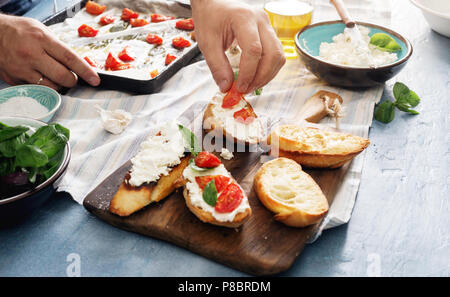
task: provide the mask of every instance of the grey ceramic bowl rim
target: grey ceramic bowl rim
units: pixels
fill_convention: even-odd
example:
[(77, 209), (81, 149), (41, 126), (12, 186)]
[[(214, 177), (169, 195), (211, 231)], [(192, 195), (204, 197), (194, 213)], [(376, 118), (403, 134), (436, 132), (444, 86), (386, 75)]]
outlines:
[[(39, 185), (35, 188), (14, 196), (3, 199), (0, 200), (0, 205), (8, 204), (8, 203), (16, 201), (33, 195), (37, 193), (41, 190), (54, 183), (64, 172), (67, 168), (71, 157), (70, 143), (67, 143), (65, 149), (66, 147), (66, 153), (62, 162), (60, 166), (56, 172), (47, 180)], [(44, 125), (49, 125), (42, 121), (28, 118), (18, 117), (2, 117), (5, 118), (18, 118), (23, 119), (29, 121), (33, 121), (38, 122)]]
[[(57, 104), (47, 113), (35, 119), (36, 120), (41, 120), (52, 115), (53, 114), (58, 110), (60, 106), (62, 101), (61, 96), (58, 92), (51, 88), (43, 85), (31, 84), (23, 84), (25, 85), (20, 85), (8, 87), (0, 90), (0, 94), (4, 91), (15, 88), (26, 88), (31, 86), (36, 87), (42, 88), (49, 92), (49, 93), (53, 93), (57, 98)], [(32, 97), (29, 98), (32, 98), (39, 103), (39, 102)]]
[(389, 64), (376, 67), (353, 67), (339, 64), (335, 64), (330, 62), (325, 61), (314, 56), (303, 50), (298, 41), (300, 34), (309, 29), (318, 26), (326, 25), (328, 24), (343, 23), (343, 20), (335, 20), (331, 21), (327, 21), (315, 23), (308, 26), (304, 28), (297, 33), (295, 37), (295, 44), (298, 51), (302, 54), (309, 57), (314, 60), (325, 65), (326, 65), (343, 69), (360, 71), (381, 70), (386, 70), (401, 64), (405, 62), (409, 59), (413, 52), (413, 48), (409, 40), (404, 37), (400, 34), (388, 28), (378, 25), (370, 23), (356, 21), (357, 24), (369, 27), (377, 28), (395, 36), (401, 40), (406, 44), (408, 51), (404, 57), (397, 61)]

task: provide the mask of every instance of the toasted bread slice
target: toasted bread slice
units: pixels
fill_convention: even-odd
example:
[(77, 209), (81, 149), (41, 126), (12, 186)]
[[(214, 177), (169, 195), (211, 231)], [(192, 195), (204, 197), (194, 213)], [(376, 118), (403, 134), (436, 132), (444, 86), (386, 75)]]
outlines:
[(183, 171), (189, 163), (189, 155), (181, 159), (181, 163), (171, 169), (168, 175), (162, 175), (157, 182), (146, 184), (136, 187), (129, 185), (127, 181), (129, 177), (129, 173), (127, 175), (114, 196), (110, 204), (109, 211), (120, 216), (127, 216), (143, 208), (153, 202), (157, 202), (165, 198), (177, 188), (182, 186), (181, 179)]
[(273, 218), (289, 226), (296, 227), (304, 227), (316, 223), (322, 219), (328, 210), (328, 203), (326, 198), (320, 188), (312, 178), (302, 170), (301, 166), (294, 161), (286, 158), (277, 158), (262, 165), (256, 174), (254, 180), (254, 189), (259, 199), (267, 209), (277, 214)]
[[(208, 105), (204, 113), (203, 122), (203, 127), (206, 132), (215, 132), (219, 135), (223, 135), (228, 139), (236, 143), (240, 143), (246, 145), (259, 143), (262, 139), (264, 134), (264, 130), (260, 120), (254, 111), (250, 103), (243, 99), (237, 104), (231, 108), (222, 108), (222, 102), (225, 94), (219, 93), (214, 96), (212, 100)], [(253, 119), (251, 122), (243, 123), (238, 121), (234, 118), (234, 114), (243, 108), (247, 109), (249, 116)]]
[(237, 184), (237, 183), (223, 165), (221, 165), (217, 168), (215, 168), (208, 172), (195, 172), (190, 166), (185, 169), (183, 176), (186, 182), (183, 194), (184, 197), (189, 210), (203, 222), (211, 224), (231, 228), (237, 228), (246, 222), (250, 217), (252, 212), (248, 202), (248, 198), (242, 188), (239, 186), (244, 196), (239, 206), (230, 213), (217, 213), (214, 208), (203, 201), (202, 194), (203, 192), (195, 181), (195, 176), (219, 175), (223, 175), (231, 178), (231, 182)]
[(336, 168), (341, 166), (352, 159), (366, 148), (370, 143), (369, 139), (350, 134), (324, 130), (312, 127), (303, 127), (295, 125), (284, 125), (276, 127), (268, 137), (267, 141), (271, 146), (271, 153), (280, 157), (285, 157), (294, 160), (304, 166), (314, 168)]

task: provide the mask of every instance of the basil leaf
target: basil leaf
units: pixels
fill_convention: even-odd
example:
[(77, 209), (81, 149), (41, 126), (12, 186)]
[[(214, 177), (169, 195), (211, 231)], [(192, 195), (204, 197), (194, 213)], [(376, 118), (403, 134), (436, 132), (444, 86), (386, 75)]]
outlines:
[(191, 152), (194, 157), (201, 151), (201, 147), (197, 138), (194, 133), (190, 130), (184, 127), (183, 125), (179, 124), (179, 129), (187, 145), (188, 150)]
[(10, 174), (14, 172), (15, 170), (14, 159), (10, 158), (0, 158), (0, 176), (5, 176)]
[(57, 154), (61, 150), (62, 150), (68, 141), (68, 137), (65, 135), (70, 135), (67, 129), (57, 124), (49, 124), (51, 125), (40, 127), (26, 142), (26, 144), (35, 146), (40, 149), (50, 158)]
[(195, 163), (194, 159), (190, 159), (189, 164), (192, 169), (196, 171), (203, 172), (211, 169), (213, 168), (206, 168), (198, 167)]
[(2, 156), (12, 158), (15, 156), (16, 152), (22, 144), (23, 145), (26, 141), (26, 134), (24, 133), (13, 138), (0, 142), (0, 152)]
[(39, 148), (35, 146), (31, 145), (22, 145), (16, 153), (16, 157), (15, 162), (16, 166), (21, 167), (39, 167), (44, 166), (48, 162), (48, 158), (46, 154)]
[(211, 206), (215, 206), (217, 202), (217, 190), (216, 188), (214, 179), (212, 179), (205, 187), (203, 192), (202, 197), (205, 202)]
[(416, 111), (411, 109), (410, 110), (411, 106), (409, 103), (405, 103), (400, 101), (396, 101), (394, 104), (399, 110), (410, 113), (411, 114), (416, 115), (420, 113)]
[(20, 126), (12, 127), (4, 126), (0, 131), (0, 142), (13, 138), (29, 130), (29, 128), (24, 126)]
[(370, 40), (370, 44), (374, 45), (379, 49), (383, 51), (387, 51), (392, 52), (400, 51), (401, 49), (400, 45), (390, 36), (388, 34), (382, 33), (377, 33), (373, 35), (372, 36)]
[(254, 91), (256, 96), (257, 94), (258, 96), (262, 94), (262, 90), (264, 89), (260, 88), (258, 89), (257, 89)]
[(394, 119), (395, 115), (395, 107), (394, 105), (391, 101), (387, 100), (381, 103), (377, 108), (374, 115), (375, 119), (383, 123), (388, 123), (392, 121)]
[(235, 72), (234, 73), (234, 80), (237, 80), (238, 74), (240, 72), (237, 71)]

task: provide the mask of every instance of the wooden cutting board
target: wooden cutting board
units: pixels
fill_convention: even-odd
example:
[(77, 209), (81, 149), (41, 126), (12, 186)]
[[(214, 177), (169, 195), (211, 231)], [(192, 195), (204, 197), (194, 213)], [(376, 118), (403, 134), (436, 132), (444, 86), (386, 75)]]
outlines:
[[(180, 189), (158, 203), (152, 204), (128, 217), (120, 217), (108, 211), (109, 204), (121, 183), (126, 173), (131, 167), (130, 160), (118, 169), (107, 178), (85, 198), (83, 203), (86, 209), (108, 223), (119, 228), (168, 241), (211, 259), (236, 269), (255, 275), (268, 275), (278, 273), (289, 269), (318, 225), (301, 228), (288, 227), (274, 220), (273, 214), (260, 203), (252, 187), (254, 176), (264, 160), (267, 156), (263, 154), (263, 150), (259, 149), (255, 152), (248, 152), (234, 153), (235, 157), (231, 160), (222, 160), (225, 166), (244, 189), (247, 194), (252, 210), (252, 216), (240, 229), (232, 229), (205, 224), (196, 218), (188, 209)], [(337, 170), (306, 170), (319, 185), (327, 198), (330, 205), (348, 168), (348, 164)], [(201, 114), (197, 114), (192, 120), (201, 121)]]

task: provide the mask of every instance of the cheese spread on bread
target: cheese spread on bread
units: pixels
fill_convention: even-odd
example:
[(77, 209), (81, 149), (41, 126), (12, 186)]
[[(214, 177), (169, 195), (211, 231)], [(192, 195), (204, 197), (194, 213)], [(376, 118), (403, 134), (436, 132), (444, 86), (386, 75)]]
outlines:
[[(228, 213), (220, 213), (216, 211), (214, 207), (206, 203), (203, 198), (203, 191), (196, 182), (195, 177), (200, 176), (207, 176), (222, 175), (227, 177), (232, 178), (231, 174), (227, 171), (223, 164), (222, 164), (214, 168), (204, 171), (197, 171), (191, 168), (191, 166), (186, 167), (183, 173), (183, 177), (188, 181), (185, 186), (189, 193), (190, 200), (192, 205), (210, 213), (217, 221), (224, 222), (232, 222), (237, 214), (244, 212), (250, 208), (247, 197), (246, 198), (245, 194), (243, 199), (238, 207), (232, 211)], [(220, 194), (218, 192), (218, 197)]]
[(179, 164), (185, 152), (185, 145), (183, 137), (176, 122), (175, 121), (171, 121), (161, 127), (158, 134), (148, 137), (145, 141), (141, 143), (140, 150), (135, 157), (131, 159), (132, 167), (128, 181), (129, 184), (136, 187), (146, 183), (150, 183), (158, 180), (161, 175), (168, 175), (172, 167)]
[(213, 104), (212, 111), (213, 114), (221, 124), (228, 133), (235, 138), (249, 143), (258, 143), (263, 136), (263, 129), (261, 123), (257, 117), (250, 123), (242, 123), (237, 121), (234, 117), (234, 113), (246, 107), (248, 103), (244, 100), (240, 100), (236, 105), (231, 108), (222, 108), (222, 104), (225, 93), (218, 92), (213, 98), (211, 103)]

